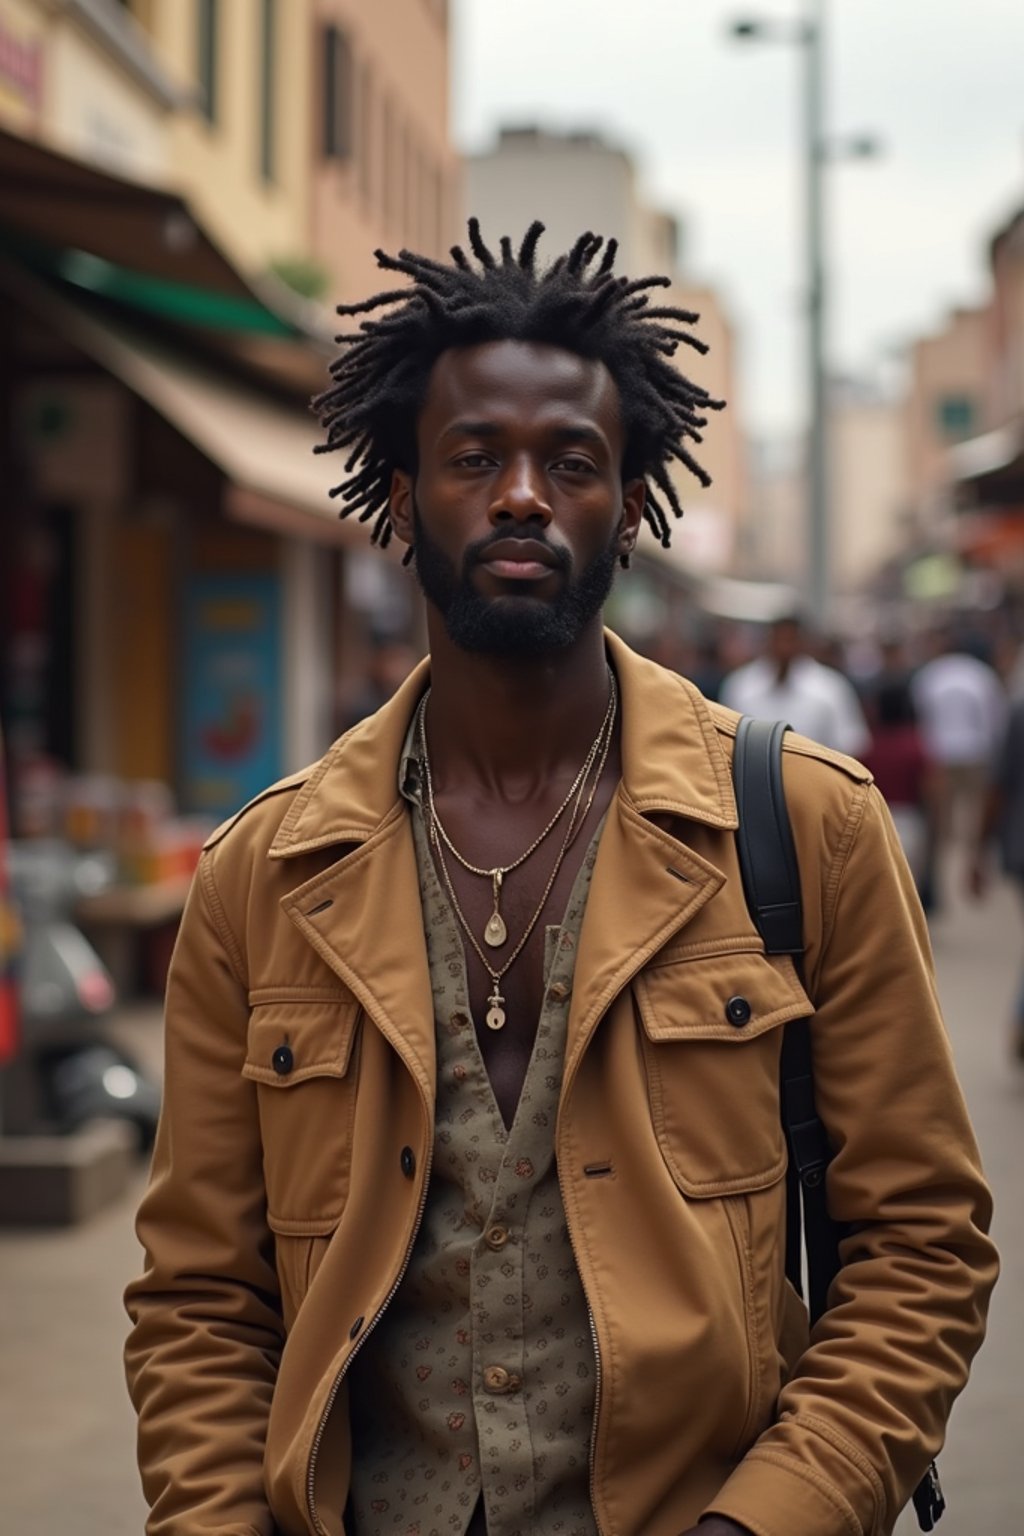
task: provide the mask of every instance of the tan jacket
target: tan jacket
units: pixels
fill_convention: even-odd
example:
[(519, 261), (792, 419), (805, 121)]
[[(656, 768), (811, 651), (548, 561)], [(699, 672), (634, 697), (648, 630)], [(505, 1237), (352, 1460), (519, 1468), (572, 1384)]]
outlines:
[[(710, 1508), (765, 1536), (882, 1536), (941, 1441), (945, 1420), (978, 1343), (997, 1265), (986, 1235), (991, 1207), (938, 1013), (926, 929), (884, 805), (864, 768), (800, 738), (789, 737), (784, 768), (802, 876), (806, 934), (805, 993), (789, 959), (766, 957), (745, 905), (737, 864), (730, 760), (736, 717), (608, 636), (621, 686), (623, 777), (602, 837), (579, 950), (555, 1146), (567, 1220), (591, 1314), (600, 1370), (592, 1459), (592, 1500), (602, 1536), (677, 1536)], [(426, 673), (421, 668), (388, 706), (340, 740), (316, 767), (272, 788), (209, 840), (188, 906), (168, 985), (166, 1104), (139, 1228), (147, 1253), (146, 1275), (129, 1289), (128, 1381), (140, 1416), (140, 1457), (154, 1536), (340, 1535), (349, 1474), (347, 1365), (396, 1291), (416, 1233), (430, 1171), (435, 1081), (434, 1024), (408, 809), (396, 792), (398, 754)], [(835, 1147), (828, 1192), (835, 1216), (856, 1226), (828, 1313), (808, 1342), (805, 1315), (783, 1276), (784, 1164), (776, 1082), (783, 1023), (810, 1009), (813, 1002), (818, 1103)], [(735, 996), (750, 1002), (749, 1022), (730, 1023), (724, 1007)]]

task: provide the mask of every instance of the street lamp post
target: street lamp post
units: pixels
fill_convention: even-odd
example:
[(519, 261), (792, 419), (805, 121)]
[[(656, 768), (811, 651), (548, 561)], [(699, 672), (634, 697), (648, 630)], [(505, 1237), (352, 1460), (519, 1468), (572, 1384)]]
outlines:
[(813, 618), (820, 628), (827, 620), (830, 598), (830, 499), (827, 379), (825, 356), (826, 320), (826, 265), (825, 261), (824, 170), (827, 163), (842, 156), (868, 157), (878, 151), (874, 140), (866, 136), (831, 143), (825, 134), (823, 70), (825, 0), (807, 0), (804, 18), (796, 22), (749, 19), (733, 23), (732, 36), (746, 40), (778, 41), (802, 46), (804, 57), (803, 150), (805, 189), (805, 225), (808, 321), (807, 328), (807, 364), (809, 419), (807, 466), (807, 533), (809, 553), (809, 597)]
[(828, 434), (829, 429), (825, 353), (824, 159), (822, 65), (823, 43), (823, 0), (809, 0), (810, 12), (803, 30), (805, 53), (804, 143), (806, 188), (806, 258), (808, 277), (808, 375), (810, 394), (810, 427), (808, 451), (808, 525), (810, 580), (810, 606), (819, 631), (825, 627), (830, 593), (830, 500)]

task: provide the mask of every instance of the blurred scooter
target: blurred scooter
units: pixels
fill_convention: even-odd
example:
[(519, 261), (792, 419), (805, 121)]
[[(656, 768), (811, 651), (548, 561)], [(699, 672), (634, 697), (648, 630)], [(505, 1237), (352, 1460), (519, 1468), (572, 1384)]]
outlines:
[(141, 1150), (152, 1146), (159, 1111), (160, 1089), (103, 1030), (117, 1000), (111, 976), (87, 939), (71, 918), (78, 899), (106, 888), (114, 880), (114, 861), (102, 853), (83, 854), (59, 839), (13, 842), (8, 849), (12, 893), (23, 923), (24, 939), (18, 967), (20, 975), (21, 1048), (6, 1094), (4, 1129), (15, 1134), (51, 1130), (68, 1135), (98, 1117), (128, 1121), (135, 1129)]

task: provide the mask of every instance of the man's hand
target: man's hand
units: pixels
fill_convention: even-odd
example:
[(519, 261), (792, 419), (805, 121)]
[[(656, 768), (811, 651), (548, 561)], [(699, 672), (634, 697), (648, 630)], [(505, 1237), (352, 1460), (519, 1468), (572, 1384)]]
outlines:
[(753, 1536), (749, 1530), (727, 1518), (718, 1516), (710, 1516), (688, 1531), (681, 1536)]

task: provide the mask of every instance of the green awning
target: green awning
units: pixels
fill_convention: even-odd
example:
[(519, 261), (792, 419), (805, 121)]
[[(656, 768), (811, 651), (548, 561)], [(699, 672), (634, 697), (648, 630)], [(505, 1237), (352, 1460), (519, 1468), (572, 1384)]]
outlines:
[(205, 329), (283, 337), (299, 336), (297, 328), (253, 297), (227, 294), (141, 272), (80, 249), (53, 247), (7, 230), (0, 230), (0, 249), (21, 261), (35, 274), (53, 277), (77, 290), (106, 298), (134, 311)]

